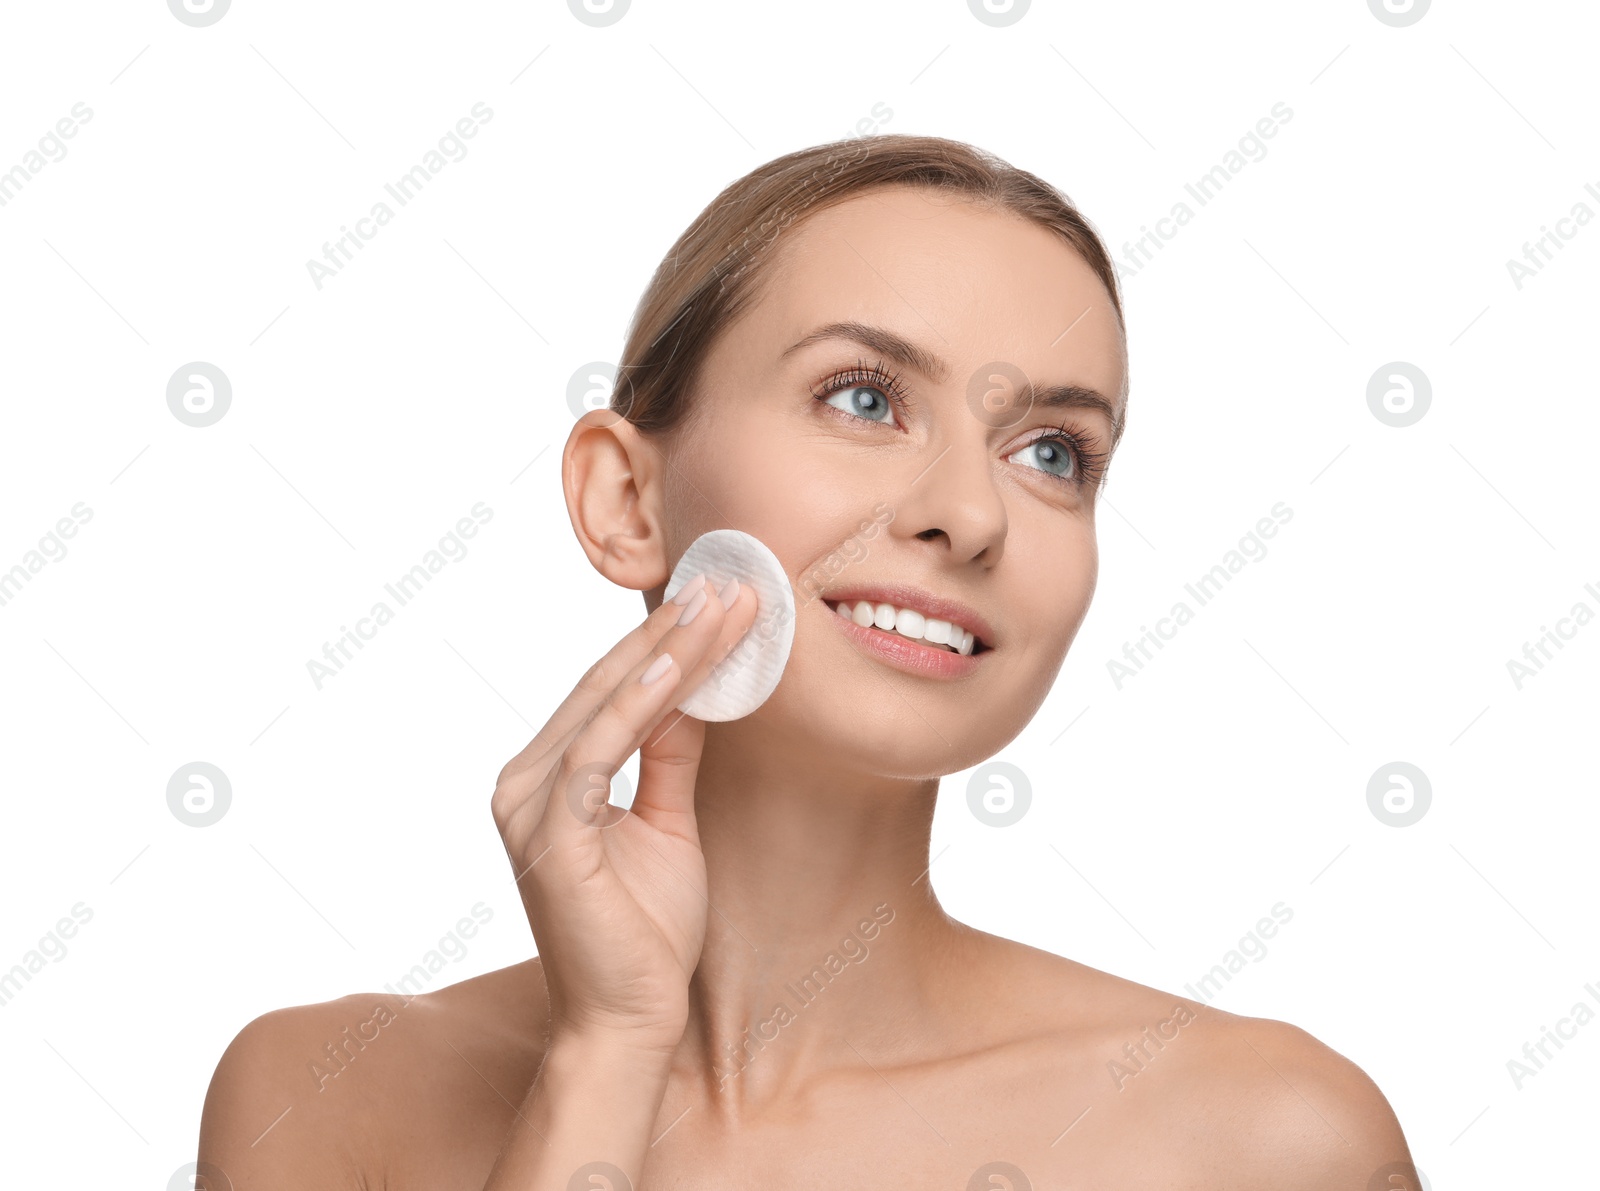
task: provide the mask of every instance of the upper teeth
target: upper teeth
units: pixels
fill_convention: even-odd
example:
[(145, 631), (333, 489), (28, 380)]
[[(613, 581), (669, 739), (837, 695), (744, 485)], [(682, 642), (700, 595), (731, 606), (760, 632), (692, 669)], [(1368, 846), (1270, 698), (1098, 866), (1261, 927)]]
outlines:
[(976, 642), (973, 633), (947, 621), (930, 618), (916, 610), (862, 600), (858, 601), (840, 601), (835, 604), (835, 612), (862, 627), (875, 627), (907, 637), (943, 646), (963, 655), (972, 654)]

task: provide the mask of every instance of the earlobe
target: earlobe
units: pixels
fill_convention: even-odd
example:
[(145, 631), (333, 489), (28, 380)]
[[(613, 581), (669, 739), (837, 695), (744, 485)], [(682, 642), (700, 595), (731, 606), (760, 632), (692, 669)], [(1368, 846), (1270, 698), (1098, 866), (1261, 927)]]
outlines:
[(609, 580), (628, 589), (646, 591), (664, 584), (669, 575), (659, 517), (659, 490), (650, 449), (633, 425), (610, 410), (588, 410), (574, 426), (563, 451), (562, 468), (563, 491), (574, 533), (592, 565)]

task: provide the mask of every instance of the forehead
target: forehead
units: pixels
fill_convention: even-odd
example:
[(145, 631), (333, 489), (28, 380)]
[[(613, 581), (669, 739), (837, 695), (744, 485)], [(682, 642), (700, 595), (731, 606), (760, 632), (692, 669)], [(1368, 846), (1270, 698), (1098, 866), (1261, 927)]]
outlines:
[(823, 324), (848, 320), (889, 327), (947, 361), (956, 379), (994, 360), (1006, 360), (1043, 380), (1087, 384), (1113, 396), (1122, 392), (1125, 352), (1121, 328), (1106, 288), (1083, 258), (1053, 231), (1004, 210), (922, 188), (893, 186), (860, 195), (809, 216), (778, 241), (763, 294), (745, 330), (784, 349)]

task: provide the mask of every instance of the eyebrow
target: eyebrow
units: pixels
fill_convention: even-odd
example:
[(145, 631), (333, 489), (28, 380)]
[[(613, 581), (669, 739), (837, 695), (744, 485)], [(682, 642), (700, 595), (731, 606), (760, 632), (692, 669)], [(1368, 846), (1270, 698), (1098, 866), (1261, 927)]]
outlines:
[[(950, 374), (950, 365), (940, 357), (891, 330), (854, 321), (829, 323), (806, 335), (782, 353), (782, 359), (818, 342), (840, 339), (856, 342), (888, 357), (903, 366), (913, 369), (937, 383), (946, 380)], [(1049, 409), (1077, 408), (1100, 412), (1112, 426), (1112, 444), (1116, 444), (1122, 435), (1124, 420), (1118, 404), (1095, 389), (1075, 384), (1036, 386), (1029, 381), (1022, 394), (1031, 397), (1033, 406)]]

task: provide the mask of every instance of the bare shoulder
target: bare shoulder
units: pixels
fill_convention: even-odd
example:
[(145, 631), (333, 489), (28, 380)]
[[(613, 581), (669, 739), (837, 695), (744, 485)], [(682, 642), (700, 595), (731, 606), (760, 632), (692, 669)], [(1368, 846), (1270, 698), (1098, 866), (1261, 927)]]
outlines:
[[(411, 997), (388, 993), (360, 994), (267, 1012), (244, 1026), (224, 1051), (213, 1074), (202, 1114), (198, 1159), (226, 1175), (234, 1187), (299, 1186), (337, 1187), (480, 1186), (543, 1057), (546, 1010), (543, 970), (535, 959)], [(477, 1185), (469, 1180), (481, 1163)]]
[(1060, 1099), (1052, 1108), (1063, 1121), (1079, 1120), (1070, 1133), (1082, 1153), (1116, 1154), (1117, 1167), (1101, 1172), (1125, 1185), (1319, 1191), (1416, 1191), (1419, 1185), (1403, 1133), (1387, 1098), (1361, 1067), (1299, 1027), (1277, 1020), (1239, 1015), (1029, 948), (1013, 957), (1024, 976), (1017, 983), (1035, 1004), (1054, 1007), (1054, 1024), (1042, 1035)]
[(1193, 1056), (1183, 1063), (1182, 1087), (1175, 1090), (1175, 1100), (1191, 1105), (1210, 1098), (1219, 1107), (1211, 1113), (1214, 1129), (1197, 1154), (1216, 1170), (1229, 1172), (1231, 1186), (1271, 1188), (1283, 1191), (1381, 1188), (1385, 1191), (1417, 1191), (1418, 1183), (1403, 1132), (1388, 1099), (1360, 1066), (1301, 1028), (1283, 1021), (1230, 1014), (1195, 1002), (1187, 1002), (1192, 1026), (1200, 1027)]

